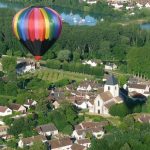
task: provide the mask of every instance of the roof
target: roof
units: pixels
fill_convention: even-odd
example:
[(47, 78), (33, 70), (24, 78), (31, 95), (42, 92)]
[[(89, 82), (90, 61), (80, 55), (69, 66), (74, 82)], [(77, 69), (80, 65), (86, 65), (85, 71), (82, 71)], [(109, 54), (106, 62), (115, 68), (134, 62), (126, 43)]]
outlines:
[(78, 142), (77, 143), (81, 145), (82, 144), (90, 143), (92, 142), (88, 139), (81, 139), (76, 141)]
[(107, 121), (103, 121), (99, 122), (86, 122), (80, 123), (80, 124), (75, 126), (76, 131), (77, 130), (82, 129), (88, 129), (92, 128), (103, 127), (109, 124), (109, 122)]
[(105, 91), (107, 92), (100, 93), (100, 97), (101, 97), (103, 101), (108, 101), (112, 99), (113, 97), (110, 91)]
[(42, 141), (46, 141), (47, 140), (45, 136), (41, 135), (38, 135), (36, 136), (25, 138), (22, 139), (23, 144), (25, 145), (29, 144), (33, 142), (34, 143), (35, 142)]
[(4, 126), (0, 126), (0, 131), (6, 130), (10, 127), (9, 126), (3, 125)]
[(81, 145), (77, 144), (74, 143), (71, 147), (72, 150), (85, 150), (86, 147)]
[(124, 101), (123, 100), (121, 97), (118, 96), (114, 98), (114, 99), (116, 103), (120, 103)]
[(34, 101), (35, 100), (28, 99), (25, 103), (25, 105), (27, 105), (31, 106)]
[(51, 149), (59, 148), (62, 147), (72, 145), (72, 142), (70, 138), (68, 137), (64, 137), (66, 138), (58, 139), (51, 140), (48, 142), (51, 147)]
[(105, 104), (104, 106), (109, 109), (109, 108), (115, 104), (116, 104), (114, 100), (112, 101), (111, 101)]
[(146, 85), (142, 84), (128, 84), (129, 89), (130, 88), (141, 89), (145, 89), (146, 87)]
[(116, 78), (112, 75), (110, 76), (109, 76), (105, 84), (108, 85), (114, 85), (118, 84), (118, 82)]
[(0, 112), (5, 112), (8, 108), (9, 107), (1, 106), (0, 107)]
[(57, 129), (53, 123), (48, 124), (42, 125), (41, 125), (36, 128), (37, 131), (40, 132), (45, 132), (52, 131), (56, 131)]
[[(13, 103), (9, 105), (9, 108), (13, 110), (19, 110), (19, 109), (22, 105), (21, 104), (17, 104)], [(24, 107), (25, 106), (23, 106), (23, 107)]]
[(150, 114), (141, 114), (138, 116), (133, 117), (138, 121), (142, 122), (143, 123), (150, 123)]

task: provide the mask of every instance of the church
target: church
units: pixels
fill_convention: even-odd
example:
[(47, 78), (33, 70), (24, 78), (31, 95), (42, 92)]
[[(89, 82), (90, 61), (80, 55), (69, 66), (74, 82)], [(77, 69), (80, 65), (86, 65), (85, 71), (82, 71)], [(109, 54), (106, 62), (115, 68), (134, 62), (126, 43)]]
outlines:
[(109, 115), (109, 109), (112, 105), (122, 103), (123, 101), (121, 97), (119, 95), (119, 86), (116, 78), (112, 75), (107, 79), (107, 80), (104, 86), (104, 92), (97, 95), (98, 96), (94, 99), (93, 106), (89, 108), (89, 112), (97, 114), (105, 115)]

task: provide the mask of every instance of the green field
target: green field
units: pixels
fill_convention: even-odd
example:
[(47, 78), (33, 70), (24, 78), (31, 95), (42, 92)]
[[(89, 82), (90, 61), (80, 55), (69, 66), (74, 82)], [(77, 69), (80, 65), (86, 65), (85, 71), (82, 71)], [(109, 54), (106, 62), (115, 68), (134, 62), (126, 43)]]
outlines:
[(34, 78), (34, 76), (40, 79), (51, 82), (55, 82), (66, 78), (67, 79), (79, 81), (84, 80), (85, 78), (89, 79), (93, 79), (94, 77), (90, 75), (78, 73), (76, 73), (65, 71), (53, 69), (43, 68), (38, 70), (37, 69), (34, 73), (30, 73), (20, 76), (21, 77), (28, 78), (33, 76)]

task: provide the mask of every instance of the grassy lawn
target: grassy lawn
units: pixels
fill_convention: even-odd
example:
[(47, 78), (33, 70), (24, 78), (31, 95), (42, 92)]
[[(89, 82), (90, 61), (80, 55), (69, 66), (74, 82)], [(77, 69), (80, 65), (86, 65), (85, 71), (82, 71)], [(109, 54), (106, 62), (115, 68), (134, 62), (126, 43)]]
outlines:
[(111, 116), (113, 117), (107, 117), (106, 119), (110, 122), (115, 126), (119, 126), (121, 123), (121, 121), (119, 117), (115, 117)]
[(0, 94), (0, 98), (13, 99), (17, 98), (13, 96), (1, 95)]

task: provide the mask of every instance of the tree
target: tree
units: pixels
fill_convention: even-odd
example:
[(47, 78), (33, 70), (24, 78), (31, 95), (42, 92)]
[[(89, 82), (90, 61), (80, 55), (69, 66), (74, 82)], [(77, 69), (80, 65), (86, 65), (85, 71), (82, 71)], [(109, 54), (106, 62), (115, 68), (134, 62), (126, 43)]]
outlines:
[(79, 60), (80, 60), (80, 56), (79, 52), (75, 52), (77, 51), (73, 52), (73, 59), (75, 62)]
[(58, 59), (63, 62), (64, 61), (70, 61), (71, 59), (71, 52), (68, 50), (63, 50), (59, 52), (58, 55)]
[(4, 56), (6, 57), (2, 57), (2, 61), (3, 69), (4, 71), (9, 72), (14, 71), (16, 67), (16, 58), (12, 57), (10, 57)]
[(109, 111), (111, 115), (116, 116), (125, 117), (128, 113), (129, 115), (129, 111), (128, 108), (125, 103), (121, 103), (123, 104), (116, 104), (110, 107), (110, 111)]
[(45, 144), (41, 142), (34, 142), (33, 146), (30, 147), (29, 150), (46, 150), (47, 149), (46, 144)]
[(150, 113), (150, 99), (149, 97), (145, 104), (143, 104), (142, 108), (142, 112), (149, 113)]
[(9, 83), (5, 84), (5, 91), (6, 95), (13, 96), (17, 96), (17, 88), (18, 90), (17, 83), (15, 82), (7, 82)]

